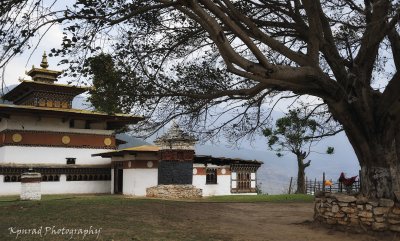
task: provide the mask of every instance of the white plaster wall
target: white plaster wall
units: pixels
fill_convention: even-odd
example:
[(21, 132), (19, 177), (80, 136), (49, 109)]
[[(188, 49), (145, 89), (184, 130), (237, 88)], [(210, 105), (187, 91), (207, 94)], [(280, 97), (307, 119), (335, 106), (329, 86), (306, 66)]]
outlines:
[[(83, 133), (98, 134), (111, 135), (113, 132), (113, 130), (109, 130), (89, 129), (70, 128), (69, 121), (62, 122), (62, 118), (47, 118), (43, 117), (41, 118), (30, 116), (26, 116), (12, 115), (8, 121), (7, 129), (24, 130), (52, 131), (63, 132)], [(93, 123), (92, 127), (102, 127), (106, 124), (99, 123), (95, 125)]]
[(147, 169), (123, 169), (123, 194), (127, 195), (144, 196), (146, 195), (146, 188), (156, 186), (158, 183), (158, 168), (151, 168)]
[(111, 151), (108, 149), (96, 149), (74, 148), (50, 147), (38, 147), (16, 146), (4, 146), (0, 148), (0, 163), (27, 164), (66, 164), (66, 157), (76, 158), (76, 165), (90, 165), (111, 164), (111, 158), (93, 157), (91, 156), (92, 154)]
[(231, 195), (230, 176), (231, 175), (218, 175), (217, 178), (217, 184), (206, 184), (206, 175), (193, 175), (193, 184), (194, 186), (203, 190), (203, 196), (227, 195)]
[(21, 183), (19, 182), (12, 182), (4, 183), (4, 175), (0, 175), (0, 195), (20, 195), (21, 189)]
[(0, 163), (2, 163), (5, 159), (5, 147), (0, 147)]
[(42, 194), (75, 194), (96, 193), (111, 193), (110, 186), (110, 181), (66, 181), (66, 175), (60, 175), (60, 182), (42, 182)]
[[(60, 175), (60, 182), (41, 182), (41, 194), (75, 194), (98, 193), (111, 193), (110, 188), (110, 181), (66, 181), (66, 175)], [(0, 195), (19, 195), (21, 191), (21, 182), (14, 182), (4, 183), (4, 176), (0, 174)]]

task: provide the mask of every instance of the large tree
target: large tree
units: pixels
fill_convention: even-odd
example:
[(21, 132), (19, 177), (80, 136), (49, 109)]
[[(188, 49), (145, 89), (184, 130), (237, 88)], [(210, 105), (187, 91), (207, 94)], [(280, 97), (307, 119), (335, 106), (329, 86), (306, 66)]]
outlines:
[[(398, 21), (400, 14), (398, 1), (380, 0), (287, 0), (161, 0), (157, 1), (137, 0), (126, 1), (120, 0), (80, 0), (66, 7), (64, 1), (50, 1), (48, 5), (43, 0), (5, 0), (0, 7), (0, 55), (2, 68), (14, 55), (35, 44), (30, 41), (32, 36), (44, 34), (51, 25), (61, 25), (64, 29), (64, 37), (61, 41), (61, 49), (53, 49), (53, 54), (65, 56), (70, 65), (70, 73), (73, 77), (81, 70), (84, 59), (101, 48), (111, 53), (115, 59), (116, 66), (126, 79), (134, 73), (139, 84), (131, 93), (133, 110), (146, 114), (149, 124), (156, 127), (179, 115), (186, 116), (183, 120), (196, 126), (207, 117), (237, 107), (237, 115), (222, 124), (229, 133), (235, 136), (255, 130), (265, 123), (263, 110), (270, 97), (275, 98), (278, 92), (287, 91), (296, 95), (310, 95), (321, 99), (335, 120), (341, 123), (355, 151), (361, 166), (362, 190), (368, 197), (400, 199), (400, 101), (398, 93), (400, 86), (400, 42)], [(211, 127), (210, 134), (222, 129), (213, 129), (213, 123), (205, 123), (203, 127)], [(211, 109), (221, 103), (225, 103), (222, 108)]]

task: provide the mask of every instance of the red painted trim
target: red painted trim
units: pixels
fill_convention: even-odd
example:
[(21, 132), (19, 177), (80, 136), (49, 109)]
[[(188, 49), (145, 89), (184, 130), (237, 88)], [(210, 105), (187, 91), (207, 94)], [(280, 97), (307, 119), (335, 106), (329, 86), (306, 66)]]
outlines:
[[(84, 148), (107, 149), (116, 149), (116, 141), (114, 135), (89, 134), (83, 133), (57, 132), (41, 131), (13, 130), (6, 130), (0, 133), (0, 146), (38, 146), (55, 147), (78, 148)], [(11, 137), (15, 134), (19, 134), (22, 136), (22, 140), (19, 142), (14, 142)], [(62, 142), (62, 138), (67, 135), (70, 139), (70, 143), (65, 144)], [(111, 143), (108, 147), (104, 142), (105, 138), (111, 138)]]

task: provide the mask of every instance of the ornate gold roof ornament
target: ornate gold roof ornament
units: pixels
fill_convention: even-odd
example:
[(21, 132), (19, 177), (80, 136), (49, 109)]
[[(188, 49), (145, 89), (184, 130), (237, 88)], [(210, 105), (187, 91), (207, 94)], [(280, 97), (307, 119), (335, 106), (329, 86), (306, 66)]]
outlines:
[(45, 69), (47, 69), (49, 66), (47, 59), (46, 51), (45, 50), (42, 56), (42, 60), (40, 66)]
[(36, 82), (40, 82), (52, 84), (56, 81), (57, 81), (57, 77), (63, 72), (59, 71), (51, 70), (47, 69), (49, 66), (46, 51), (44, 51), (40, 65), (41, 68), (37, 68), (33, 65), (31, 70), (29, 70), (26, 74), (32, 77), (32, 80)]

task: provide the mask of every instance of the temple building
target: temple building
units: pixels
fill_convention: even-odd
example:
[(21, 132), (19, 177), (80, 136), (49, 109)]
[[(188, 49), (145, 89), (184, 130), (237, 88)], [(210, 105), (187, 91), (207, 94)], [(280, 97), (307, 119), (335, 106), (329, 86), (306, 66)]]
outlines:
[[(158, 196), (153, 193), (163, 194), (159, 197), (169, 197), (164, 193), (173, 192), (176, 187), (179, 194), (189, 198), (191, 194), (185, 195), (181, 193), (188, 191), (193, 194), (197, 194), (196, 189), (201, 190), (201, 196), (225, 195), (238, 194), (256, 194), (257, 183), (256, 176), (257, 169), (263, 164), (259, 161), (220, 157), (214, 157), (207, 155), (195, 155), (195, 139), (181, 130), (178, 125), (174, 123), (170, 129), (163, 135), (154, 141), (155, 145), (146, 145), (122, 149), (93, 155), (111, 159), (111, 163), (113, 176), (112, 181), (112, 193), (140, 196)], [(184, 185), (186, 188), (179, 188)]]
[(44, 53), (40, 68), (32, 67), (28, 74), (33, 80), (22, 80), (20, 84), (1, 97), (10, 104), (0, 104), (0, 195), (17, 195), (21, 193), (21, 174), (30, 171), (41, 173), (41, 194), (94, 193), (107, 193), (156, 197), (195, 197), (217, 195), (244, 194), (256, 194), (256, 173), (262, 162), (258, 161), (200, 155), (196, 155), (195, 150), (196, 139), (183, 131), (176, 123), (164, 134), (154, 141), (155, 145), (147, 145), (118, 149), (118, 145), (123, 142), (116, 138), (116, 131), (131, 124), (135, 124), (143, 119), (142, 117), (123, 114), (109, 114), (101, 112), (72, 108), (72, 101), (74, 97), (85, 92), (87, 88), (56, 83), (61, 72), (48, 69), (47, 57)]
[(0, 195), (20, 194), (20, 177), (22, 173), (31, 169), (42, 174), (42, 194), (69, 193), (109, 193), (111, 183), (110, 160), (99, 157), (92, 157), (92, 154), (117, 149), (118, 141), (115, 137), (115, 130), (130, 124), (134, 124), (143, 119), (142, 117), (123, 114), (115, 114), (111, 115), (100, 112), (76, 109), (72, 109), (72, 101), (75, 96), (87, 91), (87, 88), (61, 84), (57, 84), (57, 78), (62, 72), (47, 69), (48, 65), (45, 53), (39, 68), (34, 67), (27, 73), (33, 80), (22, 80), (20, 84), (1, 98), (13, 104), (0, 104)]

